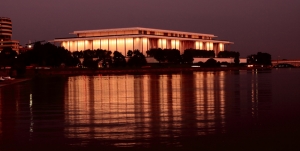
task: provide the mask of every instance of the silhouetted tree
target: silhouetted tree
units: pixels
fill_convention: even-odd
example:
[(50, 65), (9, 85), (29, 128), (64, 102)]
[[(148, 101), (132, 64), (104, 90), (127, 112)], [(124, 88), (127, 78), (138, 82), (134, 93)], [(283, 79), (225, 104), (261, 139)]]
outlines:
[(186, 52), (193, 56), (193, 58), (214, 58), (215, 56), (215, 55), (214, 51), (210, 50), (211, 51), (205, 50), (191, 49), (187, 49), (183, 52)]
[(182, 55), (182, 62), (185, 63), (193, 63), (193, 59), (194, 61), (193, 56), (191, 51), (184, 51), (184, 53)]
[(145, 56), (138, 50), (134, 50), (133, 52), (133, 56), (129, 58), (128, 63), (130, 66), (142, 66), (147, 64), (147, 62)]
[(232, 51), (228, 51), (226, 50), (224, 51), (220, 51), (217, 56), (219, 58), (234, 58), (238, 56), (239, 57), (240, 56), (239, 52)]
[(124, 57), (120, 52), (116, 51), (113, 53), (113, 63), (115, 67), (123, 66), (127, 66), (126, 65), (125, 55)]
[(250, 64), (268, 65), (271, 65), (272, 63), (271, 55), (267, 53), (258, 52), (257, 54), (253, 54), (248, 56), (247, 59), (247, 63)]
[(17, 57), (17, 52), (11, 49), (13, 48), (9, 47), (6, 47), (1, 51), (0, 56), (0, 62), (1, 66), (12, 66), (16, 57)]
[(132, 57), (133, 53), (133, 51), (132, 50), (128, 50), (127, 55), (128, 57)]
[(43, 44), (39, 42), (38, 42), (34, 44), (34, 48), (33, 49), (21, 54), (24, 59), (24, 63), (27, 65), (34, 64), (41, 66), (51, 66), (55, 67), (59, 66), (63, 64), (67, 64), (70, 66), (75, 66), (76, 64), (77, 63), (73, 64), (75, 61), (71, 53), (67, 50), (62, 47), (53, 45), (54, 44), (48, 43)]
[(209, 59), (204, 63), (205, 65), (205, 67), (218, 67), (219, 65), (217, 61), (215, 59), (211, 58)]
[(166, 59), (166, 58), (162, 49), (158, 48), (159, 49), (151, 49), (150, 51), (152, 56), (160, 63), (165, 61)]
[(180, 63), (181, 60), (180, 51), (176, 49), (164, 49), (163, 52), (164, 50), (165, 57), (168, 63)]

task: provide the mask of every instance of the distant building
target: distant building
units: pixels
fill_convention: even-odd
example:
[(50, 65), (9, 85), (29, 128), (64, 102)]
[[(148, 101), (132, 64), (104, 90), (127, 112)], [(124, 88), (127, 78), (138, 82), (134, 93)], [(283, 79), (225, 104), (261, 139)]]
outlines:
[(0, 51), (4, 49), (2, 48), (8, 47), (12, 48), (14, 51), (19, 52), (19, 41), (15, 40), (12, 40), (12, 22), (10, 18), (2, 17), (0, 17)]
[(230, 44), (234, 44), (232, 42), (219, 40), (213, 40), (217, 37), (211, 34), (207, 34), (187, 32), (167, 30), (156, 29), (137, 27), (130, 28), (123, 28), (107, 29), (91, 30), (75, 31), (70, 34), (74, 34), (77, 37), (65, 38), (57, 38), (52, 42), (59, 42), (64, 47), (70, 51), (78, 51), (90, 49), (93, 50), (99, 49), (115, 51), (116, 50), (126, 55), (128, 50), (134, 50), (138, 49), (144, 54), (146, 54), (146, 51), (152, 48), (171, 49), (178, 49), (181, 53), (185, 50), (190, 48), (204, 50), (211, 50), (215, 51), (216, 56), (220, 51), (228, 50)]

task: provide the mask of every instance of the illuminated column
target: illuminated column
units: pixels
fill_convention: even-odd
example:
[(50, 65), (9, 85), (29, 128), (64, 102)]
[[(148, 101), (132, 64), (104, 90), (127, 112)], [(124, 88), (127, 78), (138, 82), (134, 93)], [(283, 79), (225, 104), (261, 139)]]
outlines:
[(127, 53), (126, 46), (126, 38), (124, 38), (124, 41), (125, 53), (124, 55), (127, 56), (127, 54), (126, 51)]
[(219, 51), (224, 51), (224, 44), (220, 43), (219, 44)]
[(199, 45), (199, 49), (202, 50), (203, 50), (203, 42), (200, 42)]

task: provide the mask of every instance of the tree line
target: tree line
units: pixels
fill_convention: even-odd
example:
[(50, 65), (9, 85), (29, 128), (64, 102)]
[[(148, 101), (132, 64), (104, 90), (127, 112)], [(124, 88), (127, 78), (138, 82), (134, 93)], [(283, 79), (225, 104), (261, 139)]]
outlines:
[[(39, 42), (34, 44), (33, 49), (22, 53), (18, 54), (10, 48), (5, 48), (1, 51), (0, 56), (0, 67), (9, 66), (17, 68), (23, 68), (27, 66), (33, 65), (40, 66), (61, 67), (62, 66), (75, 67), (80, 66), (78, 67), (98, 68), (99, 65), (105, 68), (108, 67), (119, 67), (134, 66), (138, 67), (142, 66), (147, 65), (146, 56), (138, 50), (131, 50), (127, 51), (126, 58), (121, 52), (115, 51), (114, 52), (100, 49), (94, 50), (88, 50), (71, 52), (63, 47), (54, 45), (50, 43), (43, 44)], [(202, 58), (213, 58), (216, 56), (214, 51), (210, 51), (193, 49), (186, 49), (182, 55), (178, 49), (162, 49), (158, 48), (156, 49), (151, 49), (146, 52), (147, 57), (153, 57), (160, 63), (185, 64), (192, 64), (195, 57)], [(271, 60), (271, 55), (264, 53), (257, 53), (259, 54), (248, 56), (246, 60), (250, 63), (270, 64)], [(217, 54), (217, 57), (222, 58), (234, 58), (236, 64), (239, 64), (239, 52), (229, 51), (222, 51)]]

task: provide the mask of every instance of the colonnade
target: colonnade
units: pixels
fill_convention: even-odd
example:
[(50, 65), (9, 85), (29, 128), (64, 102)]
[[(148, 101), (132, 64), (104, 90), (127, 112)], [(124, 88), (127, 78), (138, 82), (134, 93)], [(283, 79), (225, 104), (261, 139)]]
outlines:
[(67, 41), (63, 41), (61, 45), (65, 48), (72, 52), (75, 51), (81, 51), (89, 49), (92, 50), (101, 49), (103, 50), (118, 51), (125, 55), (125, 53), (126, 55), (128, 50), (139, 50), (144, 54), (146, 55), (146, 51), (153, 48), (170, 49), (176, 49), (180, 50), (181, 54), (183, 53), (185, 49), (190, 49), (190, 48), (194, 49), (205, 50), (214, 50), (216, 54), (220, 51), (224, 51), (225, 49), (225, 44), (221, 43), (206, 42), (198, 41), (182, 40), (170, 39), (148, 38), (138, 38), (134, 37), (134, 38), (130, 37), (132, 38), (109, 38), (105, 39), (77, 40), (76, 39)]

